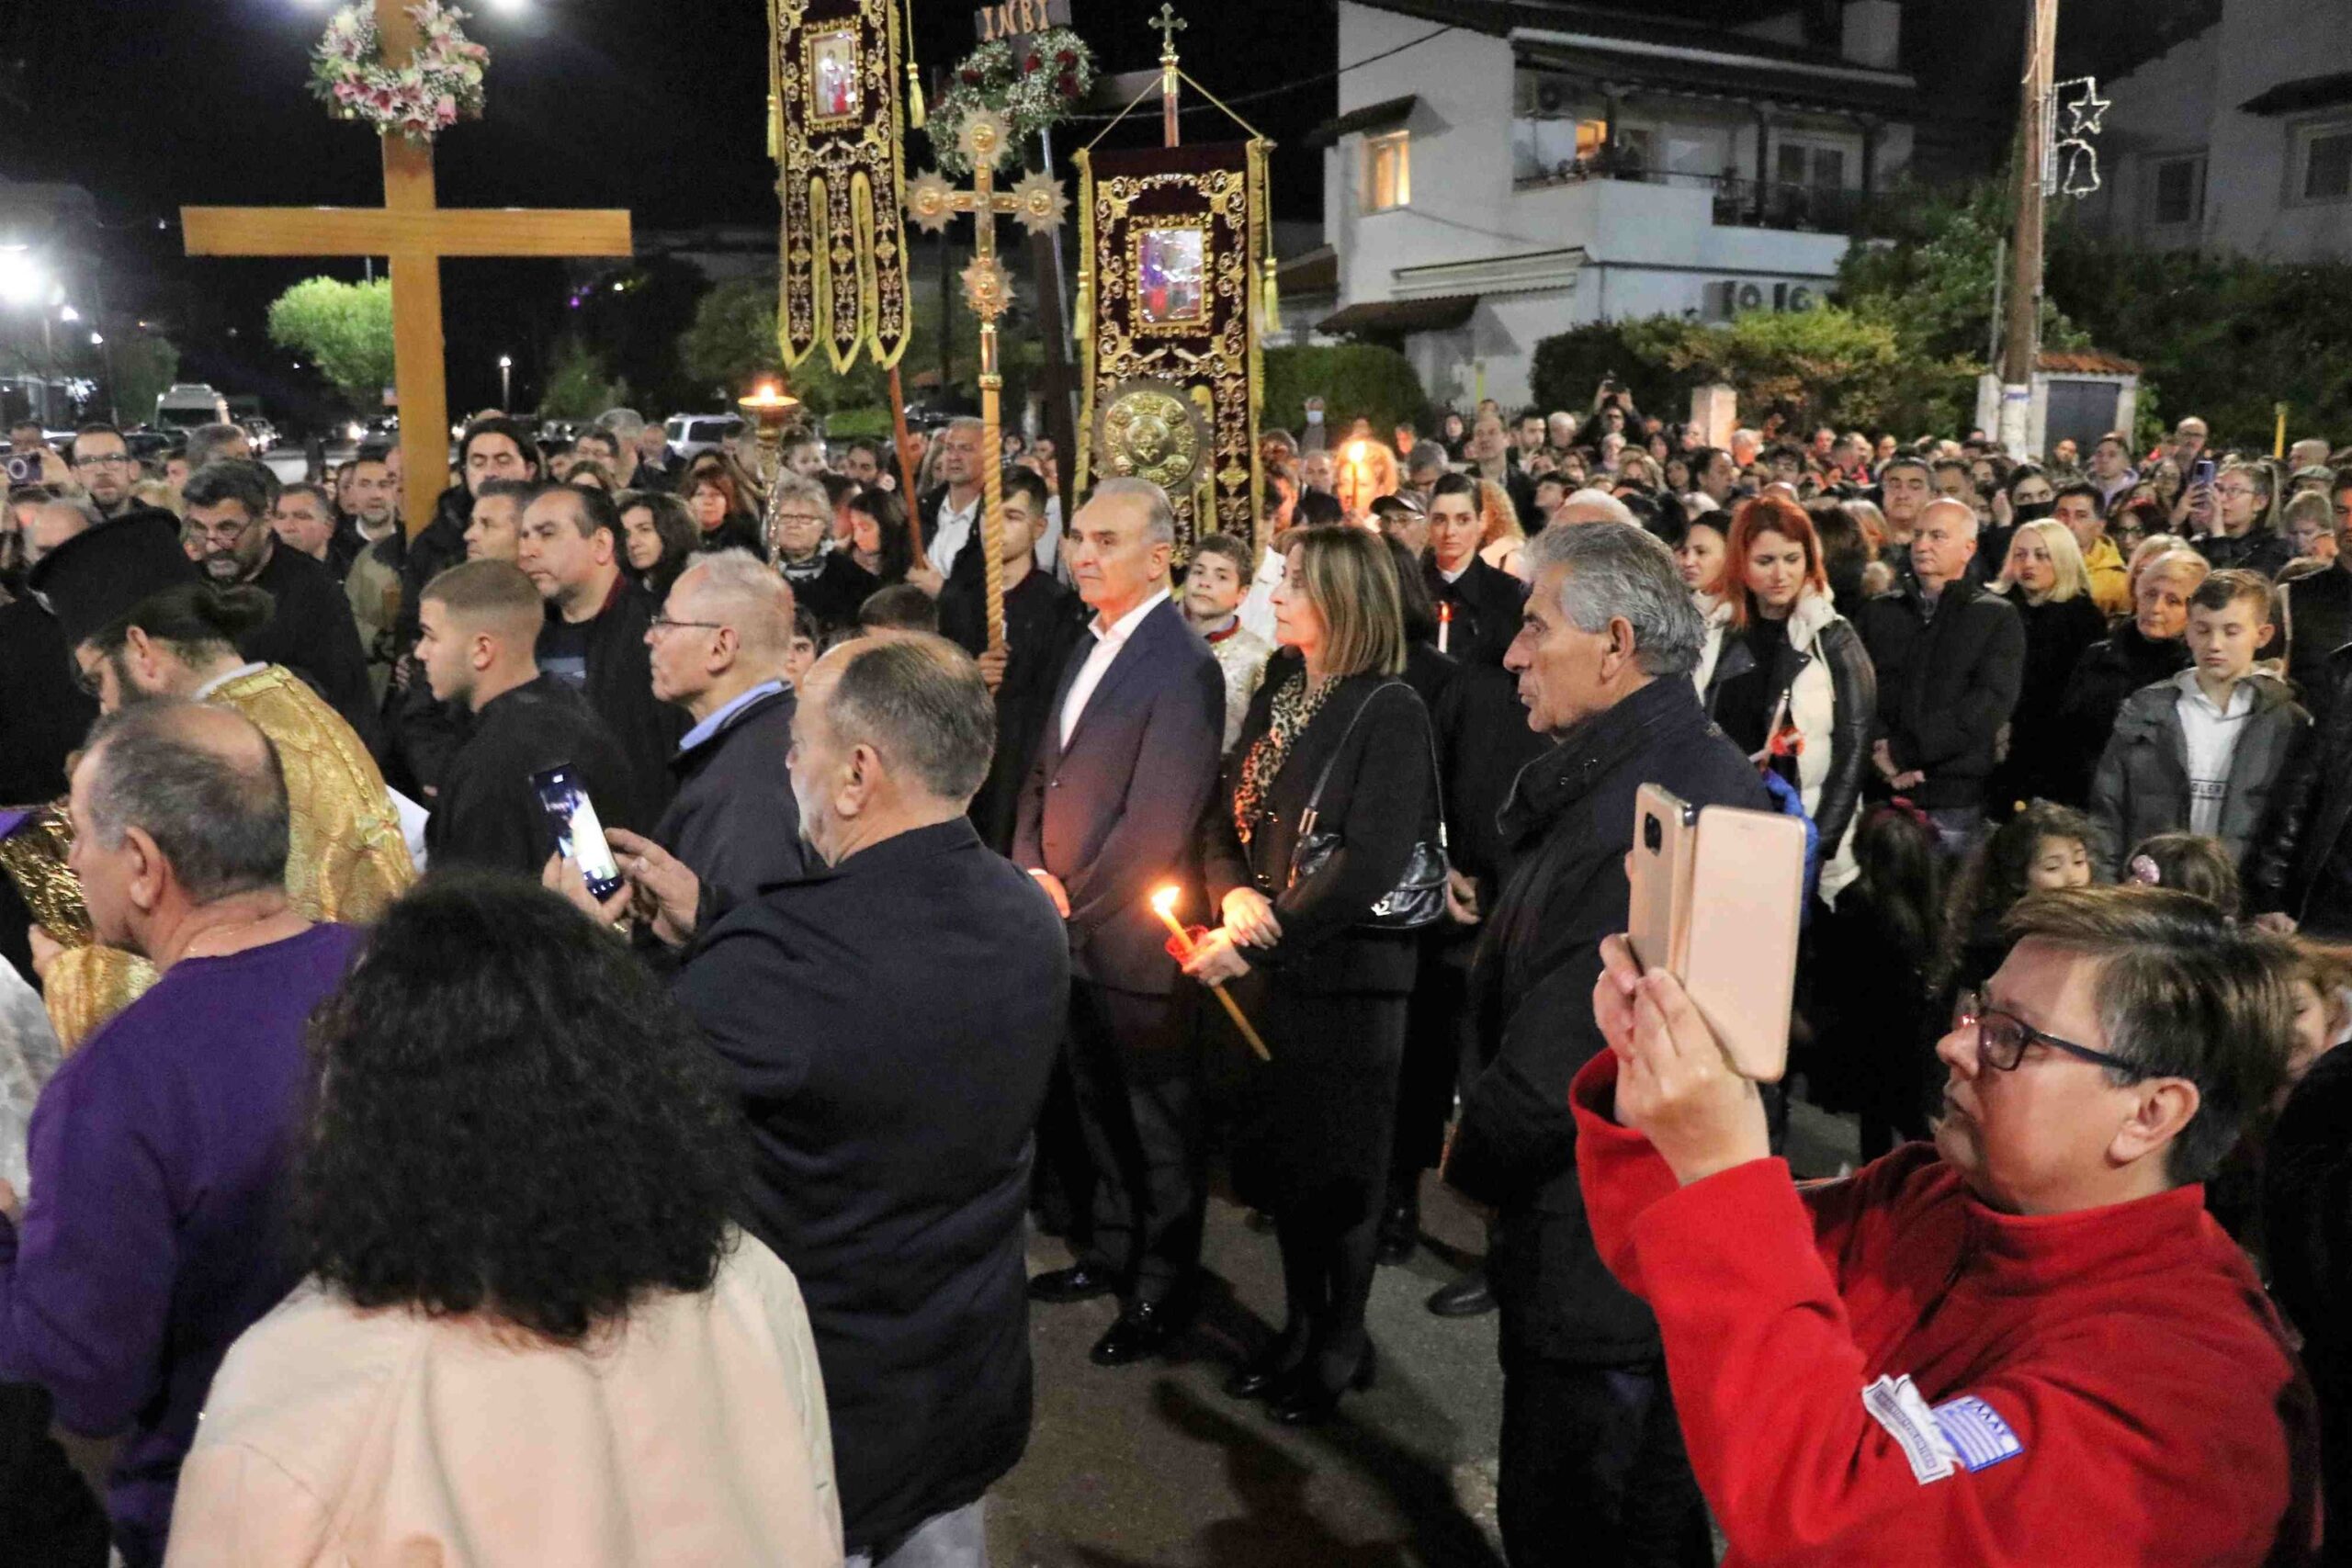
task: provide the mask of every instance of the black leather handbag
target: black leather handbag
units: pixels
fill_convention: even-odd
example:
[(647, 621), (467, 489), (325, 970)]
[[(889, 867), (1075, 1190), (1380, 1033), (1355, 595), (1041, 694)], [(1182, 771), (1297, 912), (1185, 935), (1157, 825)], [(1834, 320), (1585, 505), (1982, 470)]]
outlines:
[[(1425, 723), (1423, 735), (1428, 742), (1438, 824), (1436, 842), (1417, 840), (1398, 883), (1373, 905), (1357, 928), (1387, 931), (1414, 931), (1432, 925), (1446, 918), (1445, 895), (1450, 867), (1442, 804), (1442, 782), (1431, 733)], [(1332, 771), (1363, 711), (1387, 689), (1412, 690), (1403, 682), (1393, 681), (1374, 690), (1358, 708), (1340, 741), (1320, 773), (1305, 811), (1291, 858), (1288, 885), (1293, 886), (1319, 870), (1344, 840), (1340, 833), (1317, 831), (1320, 800)]]

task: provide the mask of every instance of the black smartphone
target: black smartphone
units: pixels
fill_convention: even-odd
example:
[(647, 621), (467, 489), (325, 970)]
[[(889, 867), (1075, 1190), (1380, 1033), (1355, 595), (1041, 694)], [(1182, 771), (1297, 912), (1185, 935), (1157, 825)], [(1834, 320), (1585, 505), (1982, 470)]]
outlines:
[(2215, 462), (2210, 458), (2200, 458), (2192, 466), (2191, 487), (2211, 485), (2214, 480), (2216, 470)]
[(558, 855), (579, 863), (590, 891), (600, 899), (608, 897), (621, 887), (623, 879), (591, 798), (571, 765), (561, 765), (532, 774), (532, 784), (555, 834)]

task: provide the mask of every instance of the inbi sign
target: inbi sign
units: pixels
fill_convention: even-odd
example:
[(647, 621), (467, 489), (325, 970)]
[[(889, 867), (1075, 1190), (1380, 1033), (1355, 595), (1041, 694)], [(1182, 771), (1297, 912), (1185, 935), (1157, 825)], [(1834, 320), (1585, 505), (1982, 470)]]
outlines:
[(978, 40), (983, 44), (1004, 41), (1017, 45), (1020, 40), (1050, 28), (1072, 26), (1069, 0), (1001, 0), (996, 4), (985, 6), (974, 13)]

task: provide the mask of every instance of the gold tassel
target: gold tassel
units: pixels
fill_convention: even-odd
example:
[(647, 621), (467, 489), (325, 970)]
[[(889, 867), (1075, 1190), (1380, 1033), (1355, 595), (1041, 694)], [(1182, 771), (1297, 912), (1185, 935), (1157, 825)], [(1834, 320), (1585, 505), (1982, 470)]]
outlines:
[(1280, 309), (1278, 281), (1278, 264), (1273, 256), (1270, 255), (1263, 260), (1263, 310), (1262, 333), (1268, 335), (1281, 333), (1283, 329)]
[(767, 150), (772, 162), (781, 163), (782, 115), (780, 98), (772, 94), (768, 101), (767, 126)]
[(1072, 160), (1078, 173), (1079, 257), (1074, 310), (1074, 339), (1079, 357), (1080, 406), (1073, 482), (1075, 494), (1087, 489), (1092, 445), (1098, 355), (1093, 329), (1095, 243), (1094, 206), (1094, 183), (1088, 149), (1076, 150)]
[(904, 44), (906, 51), (906, 70), (908, 81), (907, 106), (907, 126), (909, 130), (922, 130), (925, 126), (927, 114), (919, 72), (912, 47), (914, 33), (911, 0), (904, 0)]

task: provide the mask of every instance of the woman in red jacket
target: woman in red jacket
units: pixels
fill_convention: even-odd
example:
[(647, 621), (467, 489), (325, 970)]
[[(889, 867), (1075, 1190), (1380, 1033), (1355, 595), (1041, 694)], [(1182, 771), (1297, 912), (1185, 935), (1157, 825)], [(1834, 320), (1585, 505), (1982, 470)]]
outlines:
[(1844, 1181), (1800, 1193), (1770, 1149), (1757, 1086), (1734, 1075), (1710, 1031), (1670, 976), (1640, 974), (1622, 938), (1610, 939), (1594, 1007), (1611, 1046), (1573, 1085), (1581, 1185), (1600, 1254), (1656, 1314), (1691, 1465), (1732, 1547), (1731, 1563), (2250, 1564), (2303, 1562), (2316, 1544), (2316, 1434), (2310, 1393), (2246, 1260), (2205, 1212), (2200, 1184), (2279, 1082), (2292, 1033), (2291, 954), (2186, 894), (2109, 887), (2040, 894), (2018, 906), (2012, 954), (1937, 1046), (1949, 1072), (1934, 1146), (1909, 1144)]

